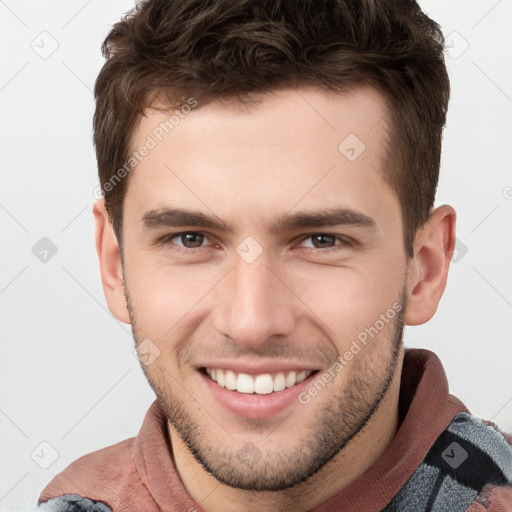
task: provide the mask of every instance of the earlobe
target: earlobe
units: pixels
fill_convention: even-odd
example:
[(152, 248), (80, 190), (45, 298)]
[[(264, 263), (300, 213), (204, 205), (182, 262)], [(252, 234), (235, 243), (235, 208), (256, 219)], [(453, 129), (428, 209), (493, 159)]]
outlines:
[(93, 210), (95, 218), (95, 238), (96, 248), (99, 260), (102, 283), (107, 304), (110, 311), (119, 321), (129, 324), (130, 322), (124, 291), (124, 279), (118, 242), (111, 224), (109, 215), (106, 209), (104, 199), (99, 199), (94, 203)]
[(446, 285), (449, 267), (455, 244), (455, 235), (456, 213), (452, 206), (444, 205), (433, 210), (427, 222), (417, 232), (414, 244), (414, 255), (409, 263), (407, 289), (408, 294), (405, 321), (406, 325), (418, 325), (426, 322), (432, 318), (436, 311)]

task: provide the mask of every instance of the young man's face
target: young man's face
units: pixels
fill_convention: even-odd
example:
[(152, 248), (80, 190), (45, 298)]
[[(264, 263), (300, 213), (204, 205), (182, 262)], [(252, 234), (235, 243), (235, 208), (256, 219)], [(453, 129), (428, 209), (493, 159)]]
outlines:
[(384, 102), (378, 93), (366, 87), (347, 95), (329, 94), (310, 88), (269, 93), (258, 106), (243, 111), (237, 104), (213, 103), (194, 110), (158, 142), (158, 126), (173, 114), (150, 110), (137, 129), (133, 145), (135, 150), (147, 144), (149, 135), (157, 144), (130, 174), (123, 215), (125, 285), (134, 337), (153, 362), (142, 366), (169, 419), (173, 436), (177, 432), (204, 467), (225, 484), (248, 489), (281, 489), (301, 482), (334, 456), (365, 424), (400, 373), (401, 341), (407, 268), (400, 208), (397, 196), (383, 178), (385, 153), (388, 141)]

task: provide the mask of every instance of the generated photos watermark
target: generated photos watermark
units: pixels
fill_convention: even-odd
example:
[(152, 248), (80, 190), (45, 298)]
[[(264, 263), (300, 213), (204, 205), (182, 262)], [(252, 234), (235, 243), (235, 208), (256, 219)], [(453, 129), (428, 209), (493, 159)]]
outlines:
[(317, 377), (307, 389), (299, 394), (298, 400), (301, 404), (306, 405), (325, 388), (327, 384), (333, 380), (348, 364), (348, 363), (366, 347), (369, 341), (375, 337), (402, 310), (402, 304), (396, 302), (383, 314), (381, 314), (378, 320), (374, 324), (360, 332), (352, 342), (350, 348), (344, 354), (339, 356), (333, 364), (323, 373)]
[(111, 176), (109, 180), (102, 185), (98, 185), (93, 190), (93, 196), (97, 199), (102, 198), (106, 193), (110, 192), (164, 139), (197, 105), (197, 100), (193, 98), (189, 98), (185, 104), (183, 104), (179, 110), (175, 110), (173, 115), (158, 125), (146, 139), (144, 143), (137, 149), (132, 152), (131, 155), (117, 171)]

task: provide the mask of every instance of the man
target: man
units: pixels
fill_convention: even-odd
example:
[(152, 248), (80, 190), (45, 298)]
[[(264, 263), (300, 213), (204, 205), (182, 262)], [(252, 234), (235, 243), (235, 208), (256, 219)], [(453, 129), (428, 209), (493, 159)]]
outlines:
[(448, 394), (447, 380), (439, 359), (429, 351), (403, 349), (403, 327), (425, 323), (434, 315), (445, 287), (455, 236), (455, 211), (448, 205), (433, 208), (449, 92), (440, 28), (411, 1), (180, 1), (145, 1), (113, 28), (102, 47), (107, 60), (96, 82), (95, 142), (103, 197), (95, 203), (96, 241), (105, 296), (112, 315), (131, 325), (143, 370), (157, 396), (137, 436), (80, 458), (51, 481), (39, 497), (40, 510), (126, 511), (460, 511), (512, 511), (512, 438), (492, 424), (474, 417), (458, 399)]

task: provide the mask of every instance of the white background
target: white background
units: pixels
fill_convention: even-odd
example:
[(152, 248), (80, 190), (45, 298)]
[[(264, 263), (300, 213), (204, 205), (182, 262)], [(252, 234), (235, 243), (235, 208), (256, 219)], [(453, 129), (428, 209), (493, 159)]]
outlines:
[[(0, 352), (0, 511), (30, 511), (45, 484), (77, 457), (137, 434), (146, 411), (154, 397), (133, 354), (130, 327), (115, 320), (106, 308), (93, 240), (92, 192), (98, 183), (92, 142), (93, 82), (103, 62), (99, 48), (110, 27), (132, 5), (132, 1), (58, 0), (41, 2), (8, 0), (0, 2), (0, 67), (1, 147), (0, 227), (2, 236), (0, 274), (1, 341)], [(512, 150), (512, 66), (510, 52), (512, 45), (512, 0), (425, 0), (420, 4), (441, 25), (451, 47), (447, 58), (452, 86), (452, 91), (437, 204), (450, 203), (458, 211), (458, 237), (464, 246), (452, 267), (448, 285), (436, 316), (427, 325), (406, 329), (406, 346), (430, 348), (441, 357), (453, 392), (478, 416), (495, 421), (504, 430), (512, 431)], [(59, 250), (47, 263), (40, 262), (31, 249), (42, 237), (48, 237)], [(52, 463), (52, 449), (41, 443), (48, 442), (59, 455), (46, 470), (30, 457), (35, 449), (39, 463)], [(46, 59), (33, 51), (48, 52), (58, 44), (57, 50)]]

